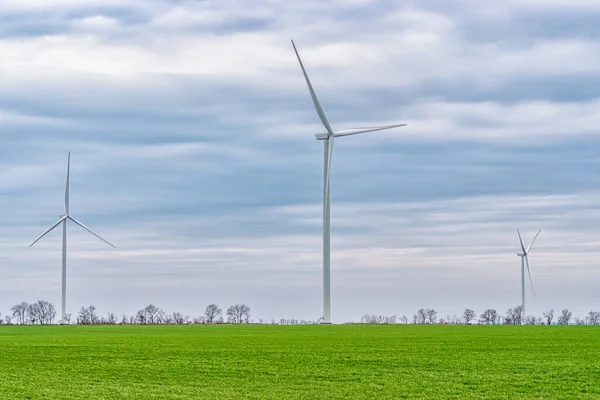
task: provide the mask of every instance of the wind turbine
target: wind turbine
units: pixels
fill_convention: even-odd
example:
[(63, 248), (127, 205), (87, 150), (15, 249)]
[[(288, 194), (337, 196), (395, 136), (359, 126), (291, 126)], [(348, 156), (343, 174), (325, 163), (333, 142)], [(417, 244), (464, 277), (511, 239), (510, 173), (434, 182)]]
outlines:
[(541, 231), (540, 228), (527, 248), (526, 249), (524, 245), (519, 230), (517, 229), (519, 239), (522, 252), (516, 254), (521, 258), (521, 278), (522, 300), (522, 314), (521, 323), (524, 324), (526, 316), (525, 309), (525, 265), (526, 265), (532, 292), (535, 298), (535, 292), (533, 286), (530, 270), (528, 259), (528, 255), (534, 243)]
[(331, 158), (333, 149), (334, 141), (336, 137), (353, 135), (405, 126), (407, 124), (399, 124), (383, 126), (355, 128), (346, 130), (334, 131), (331, 126), (314, 90), (295, 45), (292, 39), (292, 44), (300, 65), (313, 102), (314, 106), (319, 117), (327, 132), (316, 134), (316, 140), (323, 140), (324, 148), (323, 196), (323, 309), (322, 322), (327, 324), (331, 323), (330, 302), (330, 176)]
[(70, 195), (70, 151), (68, 154), (68, 161), (67, 176), (65, 194), (65, 213), (58, 216), (61, 218), (56, 223), (33, 242), (30, 246), (32, 246), (47, 234), (61, 224), (63, 225), (62, 257), (62, 297), (61, 322), (66, 323), (66, 277), (67, 255), (67, 220), (70, 220), (114, 248), (115, 246), (92, 231), (87, 227), (76, 219), (70, 215), (69, 199)]

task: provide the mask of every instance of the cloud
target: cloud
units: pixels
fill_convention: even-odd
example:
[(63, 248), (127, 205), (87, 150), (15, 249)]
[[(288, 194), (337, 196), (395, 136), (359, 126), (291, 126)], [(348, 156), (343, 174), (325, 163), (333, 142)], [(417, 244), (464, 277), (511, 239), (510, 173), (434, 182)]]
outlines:
[(108, 17), (101, 15), (95, 15), (81, 18), (74, 20), (73, 23), (77, 28), (86, 31), (91, 31), (98, 30), (102, 31), (107, 30), (114, 29), (119, 27), (119, 22), (116, 18)]
[(0, 109), (0, 125), (6, 126), (17, 125), (50, 126), (57, 126), (64, 125), (67, 121), (62, 121), (57, 118), (50, 118), (42, 116), (32, 115), (27, 115), (9, 110), (4, 110)]

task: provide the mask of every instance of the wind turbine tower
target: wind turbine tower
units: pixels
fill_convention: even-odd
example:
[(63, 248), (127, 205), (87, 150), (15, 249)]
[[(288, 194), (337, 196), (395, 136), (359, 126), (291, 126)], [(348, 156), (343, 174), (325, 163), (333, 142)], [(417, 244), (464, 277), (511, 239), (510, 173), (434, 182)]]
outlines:
[(70, 153), (69, 151), (65, 196), (65, 213), (60, 215), (58, 221), (31, 244), (30, 247), (37, 243), (40, 239), (60, 225), (62, 224), (63, 229), (62, 246), (62, 293), (61, 316), (61, 323), (66, 323), (66, 279), (67, 257), (67, 220), (69, 220), (87, 231), (114, 248), (115, 246), (95, 233), (76, 219), (70, 215), (70, 208), (69, 204), (70, 192)]
[(292, 44), (303, 74), (315, 108), (320, 120), (326, 129), (326, 133), (322, 133), (316, 134), (316, 140), (323, 140), (324, 148), (323, 196), (323, 308), (322, 323), (331, 323), (330, 268), (330, 174), (331, 160), (334, 142), (336, 137), (353, 135), (405, 126), (407, 124), (399, 124), (384, 126), (356, 128), (338, 131), (333, 130), (328, 120), (324, 110), (319, 101), (294, 43), (292, 39)]

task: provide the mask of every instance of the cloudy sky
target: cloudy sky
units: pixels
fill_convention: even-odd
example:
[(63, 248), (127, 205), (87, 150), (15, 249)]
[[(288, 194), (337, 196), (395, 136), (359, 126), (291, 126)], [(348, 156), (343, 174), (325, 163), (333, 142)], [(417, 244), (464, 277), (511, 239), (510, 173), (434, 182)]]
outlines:
[(331, 0), (327, 1), (223, 0), (218, 2), (174, 0), (1, 0), (0, 15), (0, 312), (6, 314), (15, 302), (45, 299), (60, 307), (60, 230), (55, 231), (30, 249), (28, 245), (63, 213), (67, 151), (72, 150), (71, 213), (118, 247), (113, 249), (74, 225), (69, 225), (68, 311), (93, 303), (104, 316), (108, 311), (131, 314), (151, 302), (167, 310), (199, 316), (207, 304), (248, 303), (255, 319), (287, 318), (318, 319), (322, 311), (321, 226), (322, 144), (313, 137), (321, 129), (289, 40), (294, 39), (334, 129), (406, 121), (406, 128), (338, 139), (332, 160), (332, 317), (335, 322), (358, 320), (364, 313), (411, 315), (420, 307), (435, 307), (441, 316), (460, 314), (464, 308), (505, 310), (521, 302), (517, 227), (528, 242), (539, 228), (543, 230), (530, 256), (537, 301), (529, 296), (528, 315), (568, 307), (580, 316), (600, 307), (600, 72), (600, 2), (589, 0), (501, 0), (490, 2), (471, 0)]

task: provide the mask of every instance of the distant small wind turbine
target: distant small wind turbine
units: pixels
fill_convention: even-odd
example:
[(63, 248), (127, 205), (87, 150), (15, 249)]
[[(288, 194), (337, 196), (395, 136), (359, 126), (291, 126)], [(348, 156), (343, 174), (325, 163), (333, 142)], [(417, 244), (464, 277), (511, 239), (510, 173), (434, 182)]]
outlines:
[(535, 293), (532, 281), (528, 259), (528, 255), (534, 243), (541, 231), (540, 228), (527, 248), (525, 248), (519, 230), (517, 229), (519, 239), (522, 252), (516, 254), (521, 258), (521, 278), (522, 300), (522, 316), (521, 321), (524, 325), (526, 316), (525, 309), (525, 265), (526, 265), (532, 292), (535, 298)]
[(65, 213), (60, 215), (60, 219), (50, 228), (33, 242), (30, 246), (31, 247), (43, 237), (62, 223), (63, 227), (62, 256), (62, 297), (61, 320), (62, 323), (66, 323), (66, 277), (67, 255), (67, 220), (70, 220), (114, 248), (115, 246), (92, 231), (87, 227), (70, 215), (69, 201), (70, 191), (69, 183), (70, 179), (70, 151), (68, 157), (68, 161), (67, 176), (65, 194)]
[(315, 108), (318, 115), (327, 132), (316, 134), (316, 140), (323, 140), (324, 146), (323, 199), (323, 304), (323, 312), (322, 321), (327, 324), (331, 323), (330, 304), (330, 175), (331, 159), (335, 137), (352, 135), (406, 126), (406, 124), (398, 124), (385, 126), (356, 128), (338, 131), (333, 131), (324, 110), (319, 101), (311, 83), (295, 45), (292, 39), (293, 47), (299, 62)]

